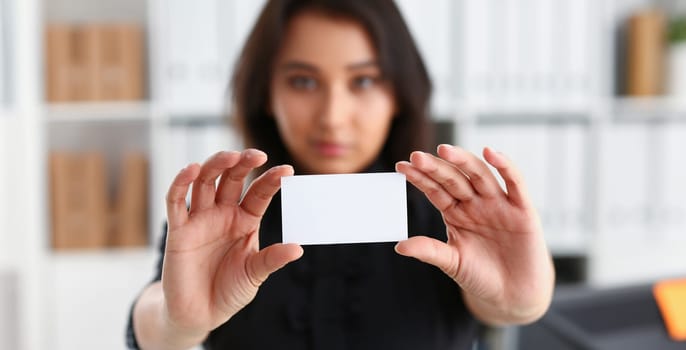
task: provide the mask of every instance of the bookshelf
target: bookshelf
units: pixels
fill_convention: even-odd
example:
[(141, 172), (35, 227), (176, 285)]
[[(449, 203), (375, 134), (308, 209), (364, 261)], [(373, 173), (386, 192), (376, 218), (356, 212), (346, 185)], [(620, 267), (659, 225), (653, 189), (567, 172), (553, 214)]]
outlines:
[[(219, 149), (238, 149), (241, 141), (222, 121), (224, 91), (236, 53), (263, 1), (205, 0), (199, 2), (151, 0), (0, 0), (1, 18), (12, 17), (10, 35), (0, 46), (0, 66), (12, 64), (13, 76), (1, 75), (6, 98), (0, 100), (0, 163), (6, 166), (0, 174), (0, 197), (13, 200), (0, 202), (0, 274), (19, 276), (14, 282), (22, 297), (15, 305), (19, 319), (15, 340), (20, 349), (122, 348), (124, 319), (133, 298), (153, 274), (157, 243), (164, 218), (164, 196), (174, 173), (191, 161), (199, 161)], [(598, 286), (629, 283), (680, 274), (686, 269), (682, 257), (686, 244), (686, 209), (682, 203), (686, 173), (680, 152), (686, 145), (686, 105), (681, 99), (665, 97), (616, 97), (616, 30), (633, 10), (653, 3), (648, 0), (576, 0), (558, 8), (541, 1), (527, 0), (534, 12), (518, 12), (518, 0), (507, 0), (500, 10), (489, 0), (437, 0), (430, 6), (419, 0), (398, 1), (424, 54), (437, 90), (431, 106), (435, 121), (445, 125), (453, 141), (477, 153), (487, 143), (511, 156), (525, 174), (545, 226), (546, 238), (555, 256), (587, 259), (587, 281)], [(58, 251), (50, 249), (50, 219), (47, 162), (49, 150), (63, 147), (69, 149), (99, 148), (113, 160), (130, 147), (144, 152), (150, 159), (149, 216), (150, 245), (136, 248)], [(132, 21), (146, 28), (146, 66), (144, 99), (125, 102), (47, 102), (43, 94), (43, 25), (49, 22)], [(565, 22), (545, 22), (544, 13), (573, 13), (566, 25), (587, 28), (576, 35), (568, 28), (556, 28), (552, 35), (536, 28), (563, 26)], [(547, 50), (572, 54), (558, 70), (553, 61), (541, 59)], [(537, 34), (524, 44), (532, 56), (525, 56), (513, 44), (533, 31)], [(190, 56), (188, 47), (199, 36), (207, 46)], [(541, 45), (553, 35), (566, 38), (552, 48)], [(502, 37), (492, 28), (480, 27), (485, 22), (503, 23)]]

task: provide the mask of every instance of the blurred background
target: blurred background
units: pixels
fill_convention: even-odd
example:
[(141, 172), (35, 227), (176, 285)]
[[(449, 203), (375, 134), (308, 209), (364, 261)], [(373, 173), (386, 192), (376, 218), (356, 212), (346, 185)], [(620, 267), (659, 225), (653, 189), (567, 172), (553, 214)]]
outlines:
[[(541, 216), (558, 275), (558, 294), (552, 311), (540, 324), (522, 328), (488, 329), (481, 349), (615, 348), (686, 347), (686, 343), (659, 343), (667, 336), (650, 290), (655, 282), (686, 276), (686, 43), (686, 0), (399, 0), (399, 4), (428, 65), (436, 89), (431, 108), (439, 142), (453, 142), (478, 153), (486, 144), (511, 156), (523, 172)], [(189, 162), (200, 161), (220, 149), (240, 149), (240, 141), (224, 121), (226, 88), (234, 60), (264, 1), (214, 0), (0, 0), (0, 289), (0, 349), (124, 349), (124, 327), (132, 301), (152, 276), (164, 217), (164, 193), (174, 174)]]

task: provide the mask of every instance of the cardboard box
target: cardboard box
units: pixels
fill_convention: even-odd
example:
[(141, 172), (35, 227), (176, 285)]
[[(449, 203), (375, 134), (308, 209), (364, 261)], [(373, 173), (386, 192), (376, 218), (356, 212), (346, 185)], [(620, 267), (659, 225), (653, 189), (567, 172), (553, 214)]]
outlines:
[(96, 39), (94, 43), (96, 55), (95, 63), (96, 68), (95, 81), (95, 100), (138, 100), (143, 99), (143, 50), (143, 31), (140, 26), (132, 24), (102, 24), (94, 28), (95, 33), (93, 35)]
[(664, 13), (657, 10), (647, 10), (635, 14), (630, 18), (628, 26), (627, 79), (627, 93), (632, 96), (652, 96), (662, 94), (664, 90), (665, 44), (665, 34), (666, 22)]
[(138, 153), (129, 153), (124, 155), (121, 164), (121, 170), (118, 185), (117, 195), (114, 213), (115, 217), (113, 224), (114, 228), (111, 243), (114, 246), (126, 247), (135, 246), (143, 246), (148, 245), (148, 161), (145, 155)]
[(92, 77), (96, 68), (94, 64), (97, 55), (93, 49), (93, 43), (96, 39), (90, 26), (74, 26), (66, 24), (49, 24), (46, 29), (45, 37), (46, 67), (46, 94), (48, 102), (64, 102), (94, 100), (94, 81)]
[(107, 214), (108, 208), (105, 161), (103, 155), (95, 153), (81, 154), (54, 152), (50, 155), (50, 169), (52, 232), (52, 240), (53, 248), (57, 250), (74, 249), (87, 249), (102, 248), (106, 246), (108, 239), (108, 221)]
[(140, 25), (130, 24), (84, 24), (80, 25), (60, 24), (51, 24), (47, 26), (45, 37), (46, 67), (46, 95), (49, 102), (136, 100), (144, 99), (144, 34)]
[(72, 37), (72, 27), (65, 25), (51, 24), (46, 27), (44, 48), (45, 52), (46, 94), (47, 100), (51, 102), (63, 102), (71, 100), (70, 65), (70, 50)]

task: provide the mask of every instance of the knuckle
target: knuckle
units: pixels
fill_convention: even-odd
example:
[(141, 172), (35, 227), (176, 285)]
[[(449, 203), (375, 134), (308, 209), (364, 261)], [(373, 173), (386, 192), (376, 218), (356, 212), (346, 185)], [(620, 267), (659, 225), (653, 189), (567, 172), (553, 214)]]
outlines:
[(429, 196), (438, 196), (441, 192), (441, 191), (438, 187), (434, 186), (427, 186), (426, 190), (426, 194)]
[(254, 196), (258, 199), (263, 201), (267, 201), (271, 200), (272, 196), (271, 194), (263, 191), (257, 190), (254, 192)]
[(452, 177), (447, 177), (449, 178), (444, 179), (442, 183), (441, 184), (447, 189), (453, 189), (461, 187), (459, 182), (456, 178)]
[(245, 274), (250, 285), (255, 288), (259, 288), (262, 284), (264, 281), (264, 279), (260, 278), (255, 270), (255, 269), (250, 262), (252, 260), (246, 260), (245, 267)]
[(470, 171), (469, 178), (470, 176), (470, 181), (475, 182), (479, 182), (483, 181), (486, 175), (483, 171), (484, 170), (476, 170), (471, 172)]

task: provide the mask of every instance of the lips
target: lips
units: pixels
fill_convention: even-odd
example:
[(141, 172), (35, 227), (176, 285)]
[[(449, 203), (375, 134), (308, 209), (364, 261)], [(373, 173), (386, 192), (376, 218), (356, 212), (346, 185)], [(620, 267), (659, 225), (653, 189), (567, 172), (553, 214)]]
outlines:
[(339, 157), (345, 155), (350, 148), (342, 143), (326, 141), (316, 141), (314, 144), (315, 151), (322, 156), (329, 157)]

